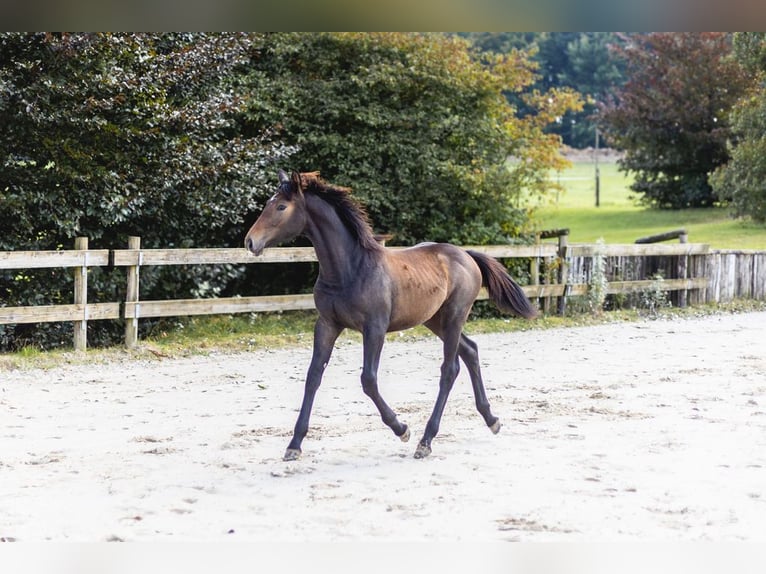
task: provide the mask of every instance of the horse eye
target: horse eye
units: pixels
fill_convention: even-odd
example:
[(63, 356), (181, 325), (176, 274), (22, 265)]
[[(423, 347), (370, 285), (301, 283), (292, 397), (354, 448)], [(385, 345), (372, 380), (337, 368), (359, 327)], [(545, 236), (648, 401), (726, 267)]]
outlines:
[(287, 205), (285, 204), (280, 204), (277, 206), (277, 210), (280, 211), (284, 211), (287, 207)]

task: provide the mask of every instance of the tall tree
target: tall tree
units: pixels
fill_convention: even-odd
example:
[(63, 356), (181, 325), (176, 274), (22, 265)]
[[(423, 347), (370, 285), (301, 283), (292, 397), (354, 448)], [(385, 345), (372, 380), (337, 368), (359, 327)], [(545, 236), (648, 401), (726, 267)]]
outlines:
[(728, 113), (750, 84), (751, 80), (743, 68), (731, 58), (731, 37), (724, 33), (655, 33), (633, 36), (632, 42), (620, 50), (627, 63), (629, 80), (612, 101), (601, 109), (601, 119), (611, 142), (627, 152), (620, 162), (620, 169), (636, 173), (632, 189), (642, 195), (644, 203), (662, 208), (675, 208), (712, 206), (720, 199), (708, 182), (708, 174), (728, 160), (727, 141), (731, 134)]
[[(307, 170), (320, 169), (328, 180), (353, 187), (367, 206), (378, 229), (395, 234), (395, 242), (407, 244), (423, 240), (451, 241), (459, 243), (507, 241), (522, 231), (529, 217), (521, 202), (522, 189), (538, 193), (547, 188), (546, 171), (562, 160), (558, 155), (559, 138), (544, 134), (544, 128), (558, 116), (579, 105), (578, 98), (570, 91), (556, 90), (545, 93), (527, 91), (535, 80), (534, 65), (518, 50), (505, 55), (475, 55), (466, 40), (440, 35), (392, 33), (388, 34), (277, 34), (266, 37), (252, 64), (250, 119), (257, 132), (274, 126), (284, 141), (300, 149), (293, 157), (293, 168)], [(536, 113), (521, 118), (504, 97), (507, 92), (518, 93)], [(517, 159), (509, 167), (508, 156)]]
[(599, 102), (605, 102), (611, 93), (621, 87), (626, 80), (623, 59), (616, 55), (616, 48), (622, 44), (622, 37), (613, 33), (580, 33), (566, 44), (566, 66), (558, 74), (559, 85), (570, 87), (580, 93), (587, 99), (582, 111), (577, 113), (568, 113), (562, 118), (560, 132), (565, 141), (574, 147), (581, 148), (594, 145), (595, 133), (597, 125), (597, 106)]
[(766, 136), (766, 54), (766, 32), (744, 32), (734, 34), (734, 44), (736, 57), (752, 76), (755, 80), (751, 91), (739, 101), (732, 112), (731, 121), (733, 136), (729, 142), (730, 161), (717, 169), (711, 178), (712, 187), (720, 196), (730, 200), (735, 215), (749, 217), (758, 222), (766, 222)]
[[(533, 88), (543, 91), (551, 89), (572, 89), (582, 95), (585, 104), (581, 110), (569, 110), (545, 130), (550, 133), (558, 134), (566, 145), (578, 148), (594, 145), (596, 121), (595, 115), (597, 102), (604, 102), (607, 95), (625, 82), (624, 63), (611, 47), (623, 43), (623, 37), (619, 34), (607, 32), (545, 32), (541, 33), (466, 33), (477, 49), (499, 53), (507, 53), (515, 49), (527, 52), (532, 60), (538, 64), (537, 79)], [(508, 99), (526, 113), (535, 113), (527, 108), (512, 93)]]

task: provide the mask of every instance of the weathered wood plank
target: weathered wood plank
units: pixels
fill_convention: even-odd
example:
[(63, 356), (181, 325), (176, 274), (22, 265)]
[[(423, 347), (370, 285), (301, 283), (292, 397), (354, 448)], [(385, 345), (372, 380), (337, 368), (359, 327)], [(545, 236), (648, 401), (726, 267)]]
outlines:
[[(558, 237), (557, 255), (559, 260), (559, 271), (558, 282), (561, 284), (571, 283), (569, 271), (569, 265), (571, 256), (568, 238), (568, 233)], [(567, 300), (566, 296), (570, 293), (565, 289), (563, 296), (559, 297), (557, 303), (557, 310), (558, 314), (563, 316), (566, 312)]]
[(720, 276), (720, 285), (719, 289), (720, 293), (720, 302), (727, 302), (733, 299), (736, 293), (736, 260), (737, 254), (730, 252), (725, 253), (721, 253), (720, 267), (721, 271)]
[(679, 239), (681, 243), (687, 243), (688, 237), (687, 231), (683, 228), (662, 233), (635, 239), (635, 244), (649, 244), (661, 242), (675, 239)]
[[(77, 305), (87, 305), (88, 269), (85, 265), (74, 269), (74, 292), (73, 303)], [(84, 351), (87, 346), (87, 320), (84, 312), (81, 319), (74, 322), (73, 344), (76, 351)], [(86, 251), (88, 248), (88, 237), (77, 237), (75, 240), (75, 250)]]
[(141, 318), (238, 313), (314, 309), (313, 295), (309, 294), (300, 295), (287, 295), (210, 299), (198, 299), (155, 301), (141, 301), (137, 303), (125, 302), (125, 318)]
[[(313, 295), (309, 294), (289, 295), (209, 299), (199, 299), (129, 302), (125, 302), (125, 318), (129, 320), (133, 318), (147, 318), (215, 314), (227, 314), (253, 312), (265, 312), (315, 309)], [(527, 296), (532, 297), (563, 296), (568, 287), (568, 295), (584, 295), (589, 287), (583, 284), (566, 286), (562, 285), (542, 285), (521, 287)], [(488, 299), (488, 293), (483, 288), (476, 299)]]
[(58, 251), (10, 251), (0, 252), (0, 269), (21, 269), (82, 267), (83, 265), (92, 267), (109, 265), (109, 250), (103, 250), (94, 250), (80, 251), (76, 250)]
[[(140, 268), (137, 264), (128, 266), (126, 270), (126, 302), (130, 303), (139, 301), (140, 274)], [(137, 345), (138, 337), (138, 320), (136, 317), (126, 318), (125, 325), (125, 344), (128, 349), (132, 349)], [(141, 242), (141, 238), (136, 236), (130, 236), (128, 239), (128, 248), (134, 252), (140, 251)]]
[(569, 255), (573, 257), (591, 257), (598, 255), (609, 257), (634, 256), (671, 256), (704, 254), (710, 252), (709, 244), (682, 244), (607, 244), (602, 246), (590, 244), (569, 244)]
[(558, 238), (562, 236), (570, 234), (570, 228), (563, 228), (559, 229), (542, 230), (536, 235), (541, 239)]
[(119, 303), (93, 303), (86, 305), (79, 304), (61, 305), (44, 305), (25, 307), (0, 307), (0, 324), (18, 324), (52, 322), (69, 322), (84, 319), (89, 320), (117, 319), (121, 317)]
[(558, 251), (557, 245), (552, 243), (543, 243), (534, 245), (507, 245), (485, 246), (462, 246), (463, 249), (476, 251), (497, 258), (531, 258), (554, 257)]
[(707, 288), (707, 278), (688, 278), (686, 279), (664, 279), (660, 281), (654, 280), (616, 281), (608, 283), (607, 290), (607, 294), (626, 294), (657, 289), (661, 291), (690, 290)]
[[(287, 295), (228, 299), (152, 301), (125, 304), (126, 317), (132, 317), (138, 307), (140, 318), (233, 313), (282, 311), (314, 308), (312, 295)], [(82, 318), (86, 306), (73, 304), (29, 307), (0, 307), (0, 324), (12, 324), (69, 321), (75, 321)], [(554, 297), (563, 296), (567, 286), (569, 296), (587, 295), (588, 286), (584, 284), (572, 284), (568, 286), (561, 285), (543, 285), (522, 287), (528, 297)], [(97, 303), (87, 305), (87, 320), (117, 319), (121, 317), (119, 303)], [(607, 292), (611, 294), (639, 292), (657, 287), (652, 280), (610, 283)], [(704, 278), (682, 280), (665, 280), (658, 287), (663, 290), (683, 289), (703, 289), (707, 286)], [(484, 288), (477, 299), (487, 299), (487, 294)]]
[(228, 264), (269, 263), (314, 262), (316, 257), (313, 247), (297, 247), (295, 248), (269, 248), (264, 250), (263, 254), (257, 257), (243, 248), (179, 249), (162, 249), (114, 250), (114, 265), (119, 266), (152, 265)]
[(706, 259), (706, 275), (708, 278), (708, 302), (720, 302), (721, 268), (721, 254), (717, 252), (709, 255)]
[(754, 259), (754, 264), (753, 279), (754, 283), (753, 290), (753, 299), (762, 300), (766, 299), (766, 253), (758, 253), (753, 255)]
[[(527, 297), (531, 299), (536, 299), (552, 297), (561, 297), (565, 295), (570, 296), (586, 295), (589, 286), (585, 284), (570, 284), (566, 285), (556, 284), (543, 284), (541, 285), (534, 285), (522, 286), (522, 289)], [(486, 288), (482, 288), (477, 296), (477, 300), (485, 300), (489, 299)]]
[[(122, 250), (114, 250), (114, 265), (119, 266), (152, 265), (217, 264), (280, 263), (301, 262), (316, 262), (316, 255), (313, 247), (303, 247), (285, 248), (267, 248), (258, 258), (243, 248), (158, 249)], [(552, 244), (533, 245), (466, 246), (462, 248), (478, 251), (497, 258), (528, 258), (552, 256), (556, 254), (556, 246)], [(405, 247), (391, 247), (395, 250), (408, 249)]]
[(89, 303), (87, 306), (87, 311), (86, 316), (87, 320), (94, 320), (117, 319), (122, 318), (122, 313), (121, 304), (116, 302), (112, 303)]

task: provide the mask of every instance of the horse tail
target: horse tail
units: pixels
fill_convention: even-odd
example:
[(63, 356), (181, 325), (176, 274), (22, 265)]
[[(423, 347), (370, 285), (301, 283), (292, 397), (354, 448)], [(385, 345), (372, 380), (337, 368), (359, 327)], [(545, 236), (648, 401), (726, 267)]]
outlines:
[(495, 259), (485, 254), (470, 250), (466, 251), (474, 260), (480, 269), (482, 277), (482, 285), (487, 288), (490, 298), (502, 312), (515, 314), (524, 318), (531, 319), (537, 316), (537, 310), (528, 299), (520, 286), (512, 279), (503, 265)]

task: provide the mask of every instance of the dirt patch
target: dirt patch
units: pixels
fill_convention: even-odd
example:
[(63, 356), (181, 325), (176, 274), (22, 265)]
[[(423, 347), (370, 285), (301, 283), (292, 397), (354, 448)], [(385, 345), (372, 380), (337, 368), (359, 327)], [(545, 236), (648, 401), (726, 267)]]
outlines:
[(414, 434), (405, 445), (386, 428), (359, 385), (361, 347), (345, 343), (336, 350), (319, 391), (301, 461), (286, 463), (281, 460), (299, 409), (310, 349), (296, 349), (6, 372), (0, 383), (2, 414), (0, 464), (0, 540), (31, 540), (411, 540), (762, 540), (766, 540), (766, 372), (766, 312), (703, 318), (477, 336), (488, 396), (504, 427), (494, 436), (477, 413), (465, 368), (449, 400), (431, 456), (421, 461), (411, 457), (436, 398), (441, 348), (437, 340), (390, 343), (384, 348), (380, 374), (381, 392)]

